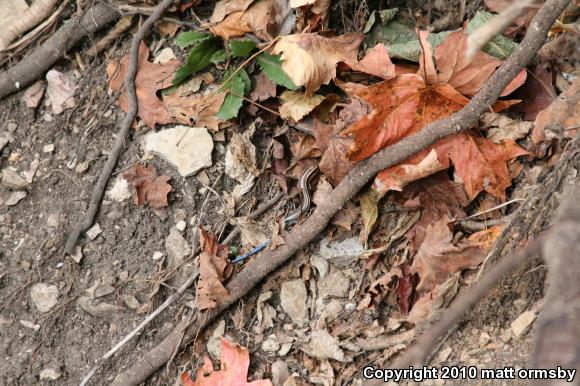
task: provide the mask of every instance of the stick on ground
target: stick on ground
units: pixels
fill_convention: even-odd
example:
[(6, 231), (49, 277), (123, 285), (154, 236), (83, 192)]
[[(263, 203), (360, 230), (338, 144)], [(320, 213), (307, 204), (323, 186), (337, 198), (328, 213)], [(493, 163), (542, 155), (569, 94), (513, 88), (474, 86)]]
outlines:
[(124, 83), (128, 96), (128, 110), (122, 123), (118, 134), (97, 182), (92, 193), (88, 208), (83, 221), (75, 226), (71, 231), (65, 245), (65, 251), (70, 254), (74, 253), (74, 248), (81, 234), (91, 227), (102, 200), (103, 195), (111, 174), (116, 164), (123, 147), (124, 142), (131, 126), (136, 117), (138, 109), (138, 103), (136, 94), (135, 79), (137, 72), (139, 46), (142, 40), (149, 32), (154, 23), (162, 16), (165, 11), (175, 0), (165, 0), (160, 3), (152, 14), (145, 21), (133, 39), (130, 51), (130, 59)]
[[(203, 313), (185, 332), (183, 343), (190, 341), (218, 315), (245, 295), (264, 278), (310, 242), (321, 233), (336, 213), (369, 181), (379, 172), (404, 160), (446, 136), (459, 133), (472, 127), (482, 113), (488, 110), (511, 80), (530, 62), (542, 45), (552, 24), (570, 2), (570, 0), (548, 0), (536, 15), (523, 41), (515, 51), (489, 79), (465, 108), (448, 118), (429, 124), (418, 133), (382, 150), (368, 159), (356, 165), (330, 195), (334, 199), (325, 201), (319, 205), (311, 217), (285, 237), (286, 244), (265, 253), (250, 262), (227, 286), (230, 295), (216, 309)], [(146, 380), (149, 376), (168, 361), (175, 349), (174, 344), (177, 334), (180, 338), (184, 331), (176, 329), (158, 345), (140, 358), (128, 369), (116, 377), (111, 386), (135, 386)]]
[(85, 12), (82, 17), (76, 16), (72, 18), (68, 21), (44, 43), (27, 56), (21, 60), (18, 64), (4, 72), (0, 73), (0, 99), (14, 92), (21, 90), (35, 81), (46, 71), (59, 60), (75, 45), (83, 38), (94, 33), (108, 24), (118, 19), (121, 15), (115, 8), (108, 4), (104, 3), (98, 3)]

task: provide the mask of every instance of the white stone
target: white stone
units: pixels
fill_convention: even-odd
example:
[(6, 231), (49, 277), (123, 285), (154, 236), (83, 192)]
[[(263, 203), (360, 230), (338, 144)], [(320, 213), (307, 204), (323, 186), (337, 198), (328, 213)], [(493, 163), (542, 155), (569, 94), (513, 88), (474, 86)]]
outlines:
[(51, 153), (53, 152), (55, 148), (54, 144), (48, 144), (43, 147), (43, 152), (46, 153)]
[(177, 222), (175, 226), (175, 228), (181, 232), (183, 232), (185, 230), (186, 226), (187, 225), (185, 221), (181, 220), (182, 221)]
[(25, 191), (15, 191), (10, 194), (6, 200), (5, 203), (6, 206), (12, 206), (16, 205), (23, 199), (27, 196), (27, 192)]
[(282, 308), (296, 324), (303, 325), (307, 320), (307, 293), (305, 283), (299, 279), (297, 280), (289, 281), (282, 284), (280, 299)]
[(525, 335), (529, 330), (536, 318), (535, 312), (531, 311), (527, 311), (522, 313), (518, 318), (511, 323), (511, 329), (515, 337), (519, 338)]
[(176, 127), (147, 135), (145, 139), (145, 151), (151, 153), (158, 155), (174, 166), (183, 177), (191, 176), (201, 169), (212, 165), (211, 155), (213, 150), (213, 140), (205, 127), (199, 127), (177, 126)]
[(57, 380), (61, 377), (61, 373), (56, 370), (48, 368), (47, 369), (43, 369), (40, 373), (39, 378), (40, 376), (40, 380)]
[(121, 178), (117, 178), (112, 188), (107, 192), (107, 196), (112, 200), (116, 202), (121, 202), (131, 198), (131, 194), (127, 180)]
[(320, 247), (319, 254), (326, 259), (330, 261), (335, 265), (339, 267), (345, 267), (349, 265), (364, 252), (364, 247), (360, 242), (358, 236), (357, 236), (340, 241), (331, 241), (326, 238), (320, 241), (319, 246)]
[(166, 47), (160, 51), (154, 59), (154, 63), (163, 64), (164, 64), (174, 59), (176, 59), (176, 57), (173, 51), (170, 47)]
[(4, 169), (2, 172), (2, 177), (1, 181), (2, 185), (15, 190), (24, 188), (28, 185), (27, 181), (15, 171), (8, 169)]
[(48, 285), (44, 283), (38, 283), (33, 285), (30, 291), (30, 296), (33, 302), (36, 307), (41, 313), (45, 313), (49, 311), (57, 304), (58, 294), (58, 288), (53, 285)]
[(279, 350), (280, 348), (280, 344), (275, 334), (273, 334), (268, 336), (266, 340), (264, 342), (263, 341), (261, 346), (263, 351), (270, 352), (275, 352)]
[(166, 251), (170, 260), (170, 264), (176, 267), (180, 265), (181, 261), (188, 256), (191, 250), (188, 243), (177, 229), (172, 228), (169, 235), (166, 239), (165, 244)]
[(90, 229), (86, 231), (86, 235), (88, 236), (90, 240), (94, 240), (101, 232), (102, 234), (102, 230), (99, 224), (100, 223), (95, 223)]
[(155, 251), (153, 254), (152, 259), (156, 261), (158, 261), (162, 259), (163, 257), (163, 253), (159, 251)]
[(34, 324), (33, 322), (25, 320), (20, 320), (19, 322), (25, 327), (31, 329), (35, 331), (39, 331), (40, 329), (40, 325), (38, 324)]

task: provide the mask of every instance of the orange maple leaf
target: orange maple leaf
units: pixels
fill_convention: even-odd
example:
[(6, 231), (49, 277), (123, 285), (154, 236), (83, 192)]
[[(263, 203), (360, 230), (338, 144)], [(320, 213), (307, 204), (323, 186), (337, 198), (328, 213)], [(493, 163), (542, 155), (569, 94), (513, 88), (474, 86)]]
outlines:
[[(174, 122), (166, 107), (156, 94), (159, 90), (164, 89), (172, 85), (171, 81), (174, 73), (180, 64), (176, 59), (163, 64), (156, 64), (148, 61), (149, 54), (149, 50), (143, 41), (139, 47), (138, 66), (138, 71), (135, 80), (136, 91), (138, 102), (138, 114), (146, 125), (152, 128), (157, 124), (166, 124)], [(109, 81), (109, 87), (116, 92), (122, 88), (124, 80), (128, 68), (129, 58), (129, 54), (122, 58), (120, 62), (116, 60), (111, 60), (107, 67), (107, 73)], [(118, 101), (119, 105), (123, 111), (128, 111), (128, 98), (126, 90), (123, 90)]]
[(187, 371), (181, 374), (182, 386), (272, 386), (271, 380), (258, 380), (251, 382), (247, 381), (249, 363), (250, 363), (249, 353), (246, 348), (231, 342), (221, 337), (222, 347), (220, 356), (221, 370), (214, 370), (211, 360), (206, 355), (204, 366), (197, 371), (196, 380), (192, 381)]
[(129, 184), (132, 189), (133, 202), (137, 205), (142, 205), (147, 202), (152, 208), (157, 209), (168, 205), (167, 197), (168, 193), (172, 191), (172, 187), (167, 182), (172, 178), (166, 175), (158, 176), (155, 167), (151, 165), (144, 166), (139, 163), (136, 163), (121, 175)]

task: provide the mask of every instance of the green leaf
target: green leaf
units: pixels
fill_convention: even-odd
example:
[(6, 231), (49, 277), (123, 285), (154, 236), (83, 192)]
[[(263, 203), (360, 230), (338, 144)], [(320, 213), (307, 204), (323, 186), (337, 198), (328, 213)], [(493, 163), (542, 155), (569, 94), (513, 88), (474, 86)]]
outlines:
[[(397, 19), (386, 17), (386, 22), (382, 20), (374, 25), (365, 40), (368, 46), (373, 47), (378, 43), (382, 43), (387, 47), (390, 58), (395, 58), (418, 62), (421, 51), (421, 47), (416, 33), (413, 27), (402, 22)], [(450, 31), (445, 31), (437, 33), (429, 33), (428, 40), (432, 46), (434, 48), (441, 44)]]
[(185, 62), (176, 72), (172, 81), (175, 86), (181, 83), (188, 77), (193, 74), (206, 68), (210, 63), (213, 56), (219, 49), (218, 39), (212, 38), (211, 39), (207, 39), (200, 42), (191, 49)]
[(229, 42), (229, 46), (231, 53), (232, 57), (237, 58), (237, 57), (242, 58), (247, 58), (251, 52), (257, 48), (256, 43), (251, 40), (232, 40)]
[(376, 11), (376, 10), (371, 13), (363, 31), (366, 35), (372, 28), (377, 20), (377, 16), (380, 16), (381, 24), (386, 24), (396, 16), (398, 12), (398, 8), (393, 8), (381, 11)]
[[(240, 96), (245, 96), (249, 91), (251, 86), (251, 82), (247, 72), (242, 68), (233, 78), (223, 84), (222, 88), (233, 93), (228, 92), (228, 93), (217, 115), (218, 118), (222, 120), (228, 120), (237, 117), (239, 110), (243, 104), (243, 98)], [(230, 70), (225, 73), (224, 79), (228, 79), (234, 71)]]
[(175, 44), (181, 48), (185, 48), (211, 38), (214, 36), (208, 33), (192, 31), (188, 31), (180, 34), (175, 38)]
[(226, 50), (224, 49), (219, 49), (219, 50), (215, 52), (210, 60), (212, 64), (218, 64), (223, 62), (227, 59)]
[[(513, 52), (517, 48), (518, 44), (514, 42), (502, 35), (496, 35), (483, 49), (483, 51), (490, 55), (503, 60), (507, 59)], [(467, 30), (468, 35), (472, 33), (480, 27), (487, 23), (490, 19), (494, 17), (494, 14), (487, 12), (478, 11), (471, 21), (468, 23)]]
[(299, 87), (294, 84), (294, 83), (283, 70), (281, 66), (282, 62), (280, 56), (276, 56), (265, 53), (261, 53), (261, 54), (257, 56), (256, 60), (261, 68), (268, 78), (276, 84), (284, 87), (290, 90), (297, 90)]

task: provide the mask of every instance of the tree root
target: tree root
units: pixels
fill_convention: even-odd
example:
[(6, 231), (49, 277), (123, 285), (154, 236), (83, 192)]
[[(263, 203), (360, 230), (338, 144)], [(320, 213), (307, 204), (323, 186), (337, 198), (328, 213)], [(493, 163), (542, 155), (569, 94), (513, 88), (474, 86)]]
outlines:
[(16, 65), (4, 72), (0, 73), (0, 99), (14, 92), (21, 90), (35, 81), (85, 36), (91, 35), (108, 24), (118, 19), (122, 15), (112, 6), (105, 3), (98, 3), (88, 10), (81, 16), (75, 16), (69, 20), (43, 44), (23, 59)]
[[(488, 80), (466, 107), (448, 118), (429, 124), (418, 133), (382, 150), (371, 157), (355, 166), (329, 196), (333, 198), (320, 204), (311, 217), (302, 224), (294, 228), (285, 238), (286, 244), (265, 253), (246, 264), (245, 268), (226, 285), (230, 295), (215, 309), (202, 313), (196, 322), (186, 329), (181, 345), (187, 344), (218, 315), (245, 295), (264, 278), (310, 242), (323, 231), (334, 215), (369, 181), (380, 171), (397, 164), (445, 137), (462, 132), (472, 127), (477, 121), (479, 115), (488, 110), (511, 80), (530, 62), (542, 45), (552, 24), (570, 2), (570, 0), (548, 0), (536, 15), (523, 41), (512, 55)], [(181, 324), (159, 344), (140, 358), (128, 369), (116, 377), (110, 386), (135, 386), (144, 381), (154, 372), (170, 359), (175, 349), (175, 344), (183, 334), (183, 325)]]

